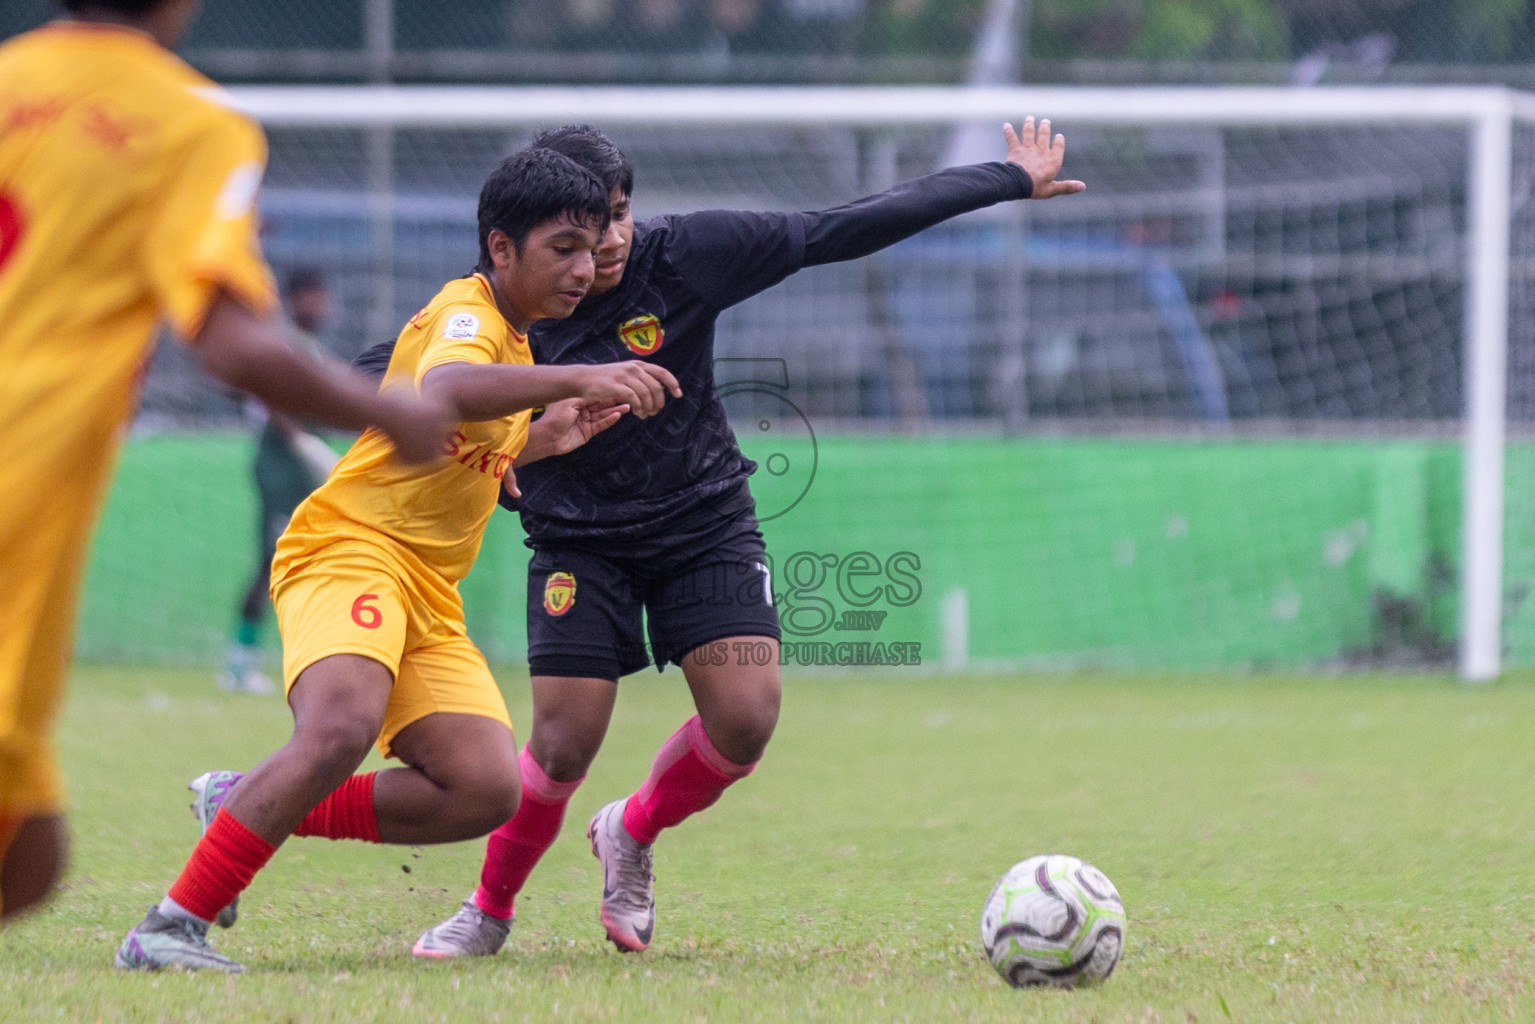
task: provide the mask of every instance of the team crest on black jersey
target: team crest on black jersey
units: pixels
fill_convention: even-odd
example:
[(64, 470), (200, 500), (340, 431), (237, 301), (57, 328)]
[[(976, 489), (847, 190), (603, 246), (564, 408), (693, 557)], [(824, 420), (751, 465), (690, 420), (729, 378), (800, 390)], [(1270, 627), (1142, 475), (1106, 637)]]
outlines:
[(644, 356), (654, 353), (664, 342), (664, 330), (658, 317), (649, 313), (624, 321), (618, 328), (618, 336), (627, 348), (638, 355)]
[(576, 580), (573, 574), (565, 572), (553, 572), (547, 579), (544, 591), (544, 609), (550, 616), (561, 616), (570, 610), (574, 603), (576, 590)]

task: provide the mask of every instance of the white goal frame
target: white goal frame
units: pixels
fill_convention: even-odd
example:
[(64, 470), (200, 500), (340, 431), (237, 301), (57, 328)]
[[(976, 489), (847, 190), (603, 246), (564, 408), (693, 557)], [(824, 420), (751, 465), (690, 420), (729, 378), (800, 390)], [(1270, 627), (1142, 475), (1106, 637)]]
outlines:
[[(950, 125), (961, 122), (1017, 120), (1028, 113), (1050, 118), (1063, 130), (1079, 124), (1326, 125), (1395, 123), (1464, 126), (1469, 150), (1465, 412), (1459, 673), (1464, 681), (1489, 681), (1501, 673), (1504, 471), (1513, 133), (1515, 122), (1535, 122), (1535, 96), (1497, 87), (1248, 88), (841, 87), (837, 88), (762, 87), (273, 87), (239, 87), (228, 90), (235, 104), (269, 127), (488, 128), (585, 121), (604, 125)], [(380, 182), (381, 200), (387, 204), (387, 182)]]

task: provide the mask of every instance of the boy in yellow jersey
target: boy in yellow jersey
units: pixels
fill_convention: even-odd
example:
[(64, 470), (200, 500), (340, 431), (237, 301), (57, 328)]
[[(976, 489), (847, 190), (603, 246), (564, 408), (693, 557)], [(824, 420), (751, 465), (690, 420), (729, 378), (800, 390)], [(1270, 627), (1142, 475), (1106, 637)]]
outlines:
[(0, 44), (0, 915), (14, 915), (46, 898), (64, 862), (63, 796), (51, 738), (71, 654), (78, 582), (92, 526), (155, 331), (162, 321), (192, 345), (211, 374), (282, 411), (355, 429), (377, 423), (412, 460), (432, 459), (452, 424), (444, 405), (398, 389), (382, 395), (362, 377), (290, 349), (276, 315), (270, 275), (260, 255), (253, 207), (266, 156), (260, 129), (223, 105), (216, 87), (165, 49), (183, 32), (196, 8), (196, 0), (66, 0), (72, 16)]
[[(208, 945), (206, 931), (215, 918), (232, 924), (228, 908), (289, 834), (407, 844), (457, 841), (484, 835), (514, 815), (519, 797), (518, 750), (503, 700), (483, 658), (466, 634), (457, 584), (470, 570), (502, 486), (514, 490), (513, 460), (568, 451), (630, 411), (648, 417), (680, 390), (668, 370), (639, 361), (583, 366), (533, 366), (525, 332), (535, 319), (569, 316), (594, 278), (594, 254), (610, 219), (608, 188), (572, 159), (538, 148), (509, 156), (484, 184), (479, 203), (480, 260), (475, 275), (448, 283), (401, 331), (383, 386), (406, 383), (448, 403), (460, 421), (437, 465), (405, 466), (378, 432), (365, 432), (324, 484), (298, 507), (278, 545), (271, 586), (284, 645), (284, 678), (296, 725), (291, 740), (247, 775), (216, 773), (195, 782), (205, 833), (170, 892), (123, 941), (115, 961), (122, 968), (242, 969)], [(579, 416), (554, 415), (539, 424), (564, 423), (558, 437), (545, 425), (530, 435), (530, 409), (562, 400), (579, 404)], [(406, 767), (352, 775), (373, 744)]]

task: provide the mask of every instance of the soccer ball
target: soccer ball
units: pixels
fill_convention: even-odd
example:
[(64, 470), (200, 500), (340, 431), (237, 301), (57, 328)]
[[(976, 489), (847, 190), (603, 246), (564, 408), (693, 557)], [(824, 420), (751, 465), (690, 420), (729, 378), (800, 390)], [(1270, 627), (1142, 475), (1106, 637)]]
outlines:
[(981, 918), (981, 942), (986, 955), (1001, 976), (1013, 987), (1048, 986), (1068, 988), (1098, 984), (1107, 979), (1121, 955), (1125, 931), (1125, 913), (1118, 890), (1100, 870), (1072, 856), (1050, 854), (1033, 856), (1013, 866), (998, 881), (987, 900)]

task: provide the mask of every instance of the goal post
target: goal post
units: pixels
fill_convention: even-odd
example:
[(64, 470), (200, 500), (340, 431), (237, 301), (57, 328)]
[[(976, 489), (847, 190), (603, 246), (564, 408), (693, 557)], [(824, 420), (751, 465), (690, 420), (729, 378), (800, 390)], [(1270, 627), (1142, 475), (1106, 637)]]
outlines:
[[(639, 215), (704, 208), (815, 209), (936, 169), (956, 126), (1046, 116), (1069, 137), (1067, 174), (1089, 180), (1087, 195), (970, 218), (857, 265), (811, 269), (722, 318), (717, 352), (733, 418), (787, 401), (804, 420), (820, 513), (777, 494), (798, 484), (758, 472), (759, 512), (777, 503), (796, 509), (768, 524), (770, 549), (856, 549), (855, 521), (881, 560), (903, 547), (922, 559), (920, 603), (891, 609), (889, 622), (932, 641), (930, 662), (1065, 664), (1132, 666), (1453, 664), (1467, 681), (1499, 675), (1511, 606), (1520, 616), (1513, 660), (1535, 660), (1535, 614), (1523, 602), (1525, 578), (1535, 581), (1535, 536), (1505, 541), (1505, 448), (1512, 385), (1525, 423), (1535, 412), (1535, 337), (1510, 352), (1511, 302), (1535, 315), (1531, 268), (1509, 251), (1535, 239), (1524, 201), (1535, 171), (1535, 98), (1498, 88), (840, 88), (244, 87), (226, 94), (267, 128), (274, 152), (264, 200), (269, 252), (279, 269), (317, 252), (347, 261), (347, 319), (330, 337), (344, 353), (365, 346), (466, 263), (477, 184), (492, 161), (546, 126), (585, 121), (609, 131), (637, 164)], [(936, 461), (919, 509), (903, 520), (879, 482), (913, 452)], [(748, 387), (725, 379), (764, 359), (787, 363), (788, 389), (752, 369)], [(1518, 480), (1535, 478), (1535, 460), (1520, 456)]]
[(1510, 243), (1514, 103), (1508, 93), (1495, 93), (1483, 99), (1470, 131), (1472, 155), (1469, 264), (1470, 298), (1467, 309), (1467, 396), (1463, 494), (1462, 589), (1461, 637), (1458, 652), (1458, 674), (1469, 683), (1495, 679), (1501, 671), (1505, 460)]

